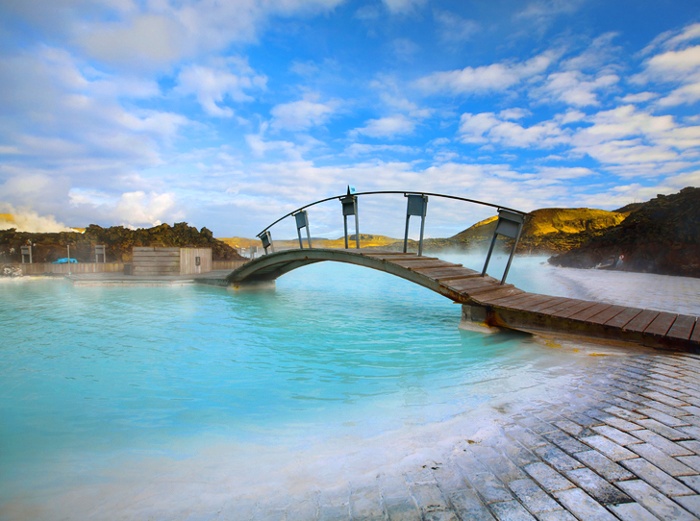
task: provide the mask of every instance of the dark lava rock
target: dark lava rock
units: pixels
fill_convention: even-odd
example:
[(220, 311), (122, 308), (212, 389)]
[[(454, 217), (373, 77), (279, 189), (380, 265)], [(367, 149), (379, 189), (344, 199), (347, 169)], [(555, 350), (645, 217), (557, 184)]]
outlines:
[(39, 233), (19, 232), (14, 229), (0, 230), (0, 261), (10, 263), (21, 263), (21, 245), (33, 244), (33, 262), (51, 262), (69, 255), (67, 245), (70, 245), (70, 256), (81, 262), (94, 262), (95, 258), (94, 249), (95, 245), (106, 245), (107, 262), (127, 262), (131, 260), (133, 246), (172, 247), (191, 247), (212, 248), (212, 260), (239, 260), (244, 259), (234, 249), (223, 242), (214, 238), (212, 232), (206, 228), (199, 230), (184, 223), (164, 224), (148, 229), (129, 229), (122, 226), (103, 228), (97, 225), (89, 225), (84, 232)]
[(552, 264), (566, 267), (589, 268), (598, 266), (613, 267), (616, 259), (622, 258), (622, 262), (617, 264), (616, 269), (663, 274), (700, 277), (700, 188), (688, 187), (675, 194), (666, 196), (660, 195), (646, 203), (637, 205), (622, 223), (605, 231), (602, 235), (589, 241), (581, 246), (549, 259)]

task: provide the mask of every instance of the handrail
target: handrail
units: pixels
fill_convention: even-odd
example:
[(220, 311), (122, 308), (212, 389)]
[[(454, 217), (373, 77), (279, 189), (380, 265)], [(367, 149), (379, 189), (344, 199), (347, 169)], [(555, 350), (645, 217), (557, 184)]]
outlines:
[(271, 235), (269, 231), (273, 226), (290, 216), (295, 216), (300, 249), (303, 248), (301, 229), (306, 228), (308, 247), (312, 247), (307, 214), (305, 210), (310, 207), (329, 201), (337, 199), (343, 203), (343, 211), (345, 234), (345, 247), (348, 247), (347, 215), (355, 215), (356, 248), (360, 248), (356, 198), (362, 195), (393, 194), (403, 194), (408, 200), (403, 252), (407, 251), (410, 216), (419, 216), (421, 220), (420, 239), (418, 245), (418, 256), (422, 256), (423, 238), (427, 204), (429, 196), (462, 201), (492, 207), (498, 209), (498, 219), (481, 275), (485, 276), (488, 267), (497, 236), (502, 235), (514, 240), (508, 261), (500, 284), (504, 284), (518, 243), (524, 222), (526, 213), (515, 209), (482, 201), (452, 195), (429, 192), (395, 191), (374, 191), (353, 193), (348, 185), (348, 190), (346, 194), (326, 198), (300, 207), (284, 215), (262, 230), (257, 236), (261, 239), (266, 255), (269, 246), (274, 251)]
[[(351, 194), (355, 196), (386, 194), (403, 194), (404, 196), (411, 194), (422, 195), (434, 197), (439, 197), (473, 203), (491, 207), (500, 210), (507, 210), (524, 216), (528, 213), (519, 210), (487, 202), (456, 196), (429, 192), (407, 191), (369, 191), (367, 192), (358, 192)], [(338, 196), (334, 196), (319, 200), (300, 207), (284, 215), (269, 225), (255, 236), (259, 237), (262, 235), (276, 224), (293, 215), (301, 211), (316, 205), (329, 201), (342, 198), (347, 196), (347, 194), (343, 194)]]

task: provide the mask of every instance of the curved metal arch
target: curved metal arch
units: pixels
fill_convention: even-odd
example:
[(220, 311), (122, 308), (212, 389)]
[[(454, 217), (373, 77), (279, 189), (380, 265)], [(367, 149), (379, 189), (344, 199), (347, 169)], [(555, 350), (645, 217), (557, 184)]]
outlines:
[[(526, 212), (504, 206), (486, 202), (452, 195), (429, 192), (411, 191), (368, 191), (366, 192), (358, 192), (351, 194), (355, 196), (369, 195), (400, 194), (407, 195), (412, 194), (443, 198), (478, 204), (495, 208), (498, 210), (505, 210), (525, 216)], [(288, 217), (308, 208), (332, 200), (340, 200), (348, 194), (341, 194), (316, 201), (300, 207), (284, 215), (266, 227), (259, 233), (255, 236), (260, 237), (271, 228)]]
[[(273, 281), (282, 275), (301, 267), (319, 262), (328, 261), (341, 262), (371, 268), (394, 275), (422, 286), (457, 302), (464, 303), (469, 301), (469, 295), (453, 287), (449, 281), (441, 281), (436, 278), (402, 265), (397, 262), (421, 261), (424, 267), (426, 262), (435, 264), (436, 269), (450, 269), (457, 268), (463, 271), (463, 279), (470, 278), (484, 280), (478, 273), (459, 264), (448, 263), (433, 257), (419, 257), (414, 254), (399, 254), (383, 252), (359, 252), (355, 250), (321, 249), (306, 249), (304, 250), (288, 250), (269, 254), (258, 258), (233, 271), (227, 278), (228, 283), (235, 287), (241, 287), (246, 285)], [(489, 284), (499, 283), (490, 277), (486, 277)]]

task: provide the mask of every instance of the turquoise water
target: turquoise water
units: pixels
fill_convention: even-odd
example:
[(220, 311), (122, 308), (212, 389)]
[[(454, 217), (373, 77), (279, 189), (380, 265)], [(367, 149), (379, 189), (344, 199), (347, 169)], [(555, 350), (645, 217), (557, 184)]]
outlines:
[[(264, 452), (271, 454), (320, 453), (349, 452), (347, 445), (331, 450), (335, 441), (385, 439), (388, 432), (405, 445), (397, 458), (418, 449), (412, 435), (422, 428), (460, 418), (497, 398), (526, 393), (561, 376), (560, 366), (571, 361), (552, 358), (551, 350), (520, 334), (486, 334), (458, 329), (461, 308), (439, 295), (392, 276), (362, 268), (327, 262), (295, 271), (278, 280), (276, 290), (240, 292), (198, 285), (166, 287), (76, 287), (63, 280), (1, 281), (0, 337), (0, 514), (20, 520), (29, 503), (38, 509), (37, 520), (49, 505), (65, 504), (68, 518), (89, 518), (75, 513), (66, 497), (93, 482), (120, 486), (121, 502), (127, 505), (130, 487), (138, 488), (173, 471), (171, 467), (153, 467), (152, 460), (179, 462), (178, 478), (187, 481), (186, 461), (196, 466), (197, 455), (222, 444), (226, 447), (205, 464), (215, 468), (222, 454), (237, 453), (235, 465), (251, 465)], [(280, 476), (280, 461), (257, 477), (261, 483)], [(87, 494), (96, 505), (112, 500), (105, 491)], [(398, 448), (375, 445), (372, 458)], [(527, 275), (519, 283), (526, 286), (535, 279)]]

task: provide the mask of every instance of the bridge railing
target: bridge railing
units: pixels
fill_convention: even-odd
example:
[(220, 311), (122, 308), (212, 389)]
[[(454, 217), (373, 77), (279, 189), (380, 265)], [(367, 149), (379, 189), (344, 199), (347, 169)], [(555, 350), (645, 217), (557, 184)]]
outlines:
[(420, 217), (420, 232), (418, 244), (418, 255), (422, 257), (425, 225), (429, 197), (435, 197), (449, 199), (491, 207), (498, 211), (498, 220), (490, 244), (481, 275), (485, 276), (498, 235), (513, 239), (513, 243), (501, 281), (501, 285), (505, 283), (521, 233), (526, 213), (518, 210), (482, 201), (451, 195), (427, 192), (397, 191), (378, 191), (356, 192), (349, 186), (346, 194), (330, 197), (313, 202), (298, 208), (284, 215), (263, 229), (257, 236), (261, 241), (266, 255), (269, 249), (274, 252), (274, 248), (270, 229), (277, 224), (289, 217), (294, 217), (295, 221), (300, 249), (304, 249), (304, 242), (301, 231), (305, 229), (307, 248), (313, 248), (309, 226), (308, 208), (333, 200), (340, 200), (344, 225), (344, 238), (345, 248), (349, 249), (348, 217), (354, 217), (355, 237), (355, 245), (356, 249), (361, 249), (361, 240), (359, 228), (359, 218), (358, 197), (369, 195), (402, 194), (407, 198), (405, 229), (403, 245), (403, 252), (407, 253), (410, 217)]

